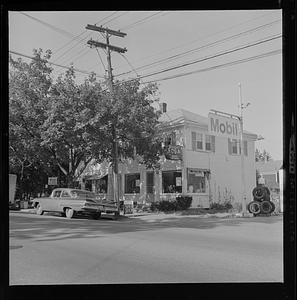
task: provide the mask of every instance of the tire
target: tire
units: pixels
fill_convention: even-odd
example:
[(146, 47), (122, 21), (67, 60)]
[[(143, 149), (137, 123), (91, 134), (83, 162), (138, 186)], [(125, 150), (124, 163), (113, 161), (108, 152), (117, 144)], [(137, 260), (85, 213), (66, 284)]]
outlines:
[(44, 211), (43, 211), (41, 206), (39, 202), (36, 207), (36, 214), (39, 215), (43, 215), (44, 213)]
[(97, 212), (99, 213), (96, 213), (92, 215), (93, 219), (98, 220), (101, 216), (101, 212)]
[(262, 215), (263, 214), (269, 214), (273, 211), (275, 207), (273, 203), (271, 201), (263, 200), (265, 201), (261, 202), (260, 207)]
[(75, 214), (74, 210), (70, 208), (66, 208), (65, 211), (66, 218), (71, 219), (74, 215)]
[(247, 207), (248, 211), (253, 214), (256, 215), (257, 215), (261, 212), (260, 207), (260, 203), (257, 201), (253, 201), (251, 202), (247, 205)]
[(260, 186), (257, 187), (255, 187), (252, 192), (254, 199), (254, 200), (263, 201), (268, 196), (270, 195), (267, 195), (267, 191), (266, 187)]

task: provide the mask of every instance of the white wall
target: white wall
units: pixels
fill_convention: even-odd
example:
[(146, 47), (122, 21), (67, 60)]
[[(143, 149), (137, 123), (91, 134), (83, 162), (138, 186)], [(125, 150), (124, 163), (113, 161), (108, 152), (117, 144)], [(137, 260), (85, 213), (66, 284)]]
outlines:
[[(210, 169), (211, 173), (210, 182), (210, 189), (213, 202), (223, 201), (224, 199), (233, 199), (232, 202), (240, 204), (242, 200), (241, 191), (242, 193), (241, 168), (241, 155), (229, 155), (228, 150), (228, 138), (215, 136), (215, 152), (196, 151), (192, 151), (191, 135), (191, 131), (201, 132), (202, 133), (207, 134), (207, 129), (200, 128), (193, 126), (188, 126), (184, 129), (186, 130), (185, 139), (186, 146), (185, 157), (185, 165), (186, 167)], [(254, 141), (246, 136), (243, 137), (248, 141), (248, 156), (244, 156), (245, 183), (246, 191), (246, 203), (252, 200), (252, 190), (256, 185), (256, 174), (254, 154)]]

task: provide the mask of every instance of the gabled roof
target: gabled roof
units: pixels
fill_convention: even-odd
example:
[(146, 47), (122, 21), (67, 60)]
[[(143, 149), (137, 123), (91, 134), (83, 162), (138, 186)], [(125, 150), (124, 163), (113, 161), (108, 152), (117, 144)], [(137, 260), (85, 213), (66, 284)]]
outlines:
[[(175, 109), (162, 114), (158, 120), (162, 123), (170, 123), (167, 125), (173, 125), (184, 124), (185, 122), (194, 123), (201, 126), (208, 126), (208, 117), (205, 117), (195, 113), (189, 111), (184, 109)], [(253, 135), (257, 136), (257, 134), (244, 130), (244, 133), (249, 135)]]
[(261, 174), (261, 172), (265, 173), (268, 172), (266, 173), (272, 172), (270, 173), (275, 173), (281, 169), (283, 164), (283, 161), (281, 160), (270, 160), (268, 161), (264, 161), (266, 162), (260, 161), (262, 162), (256, 162), (256, 168)]

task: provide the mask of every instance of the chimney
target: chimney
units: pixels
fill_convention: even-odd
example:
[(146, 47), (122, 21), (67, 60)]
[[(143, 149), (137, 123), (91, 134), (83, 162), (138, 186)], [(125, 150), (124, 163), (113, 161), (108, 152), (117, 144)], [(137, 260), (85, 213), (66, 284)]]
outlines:
[(160, 105), (160, 109), (161, 113), (166, 113), (167, 111), (167, 103), (163, 102), (158, 105)]

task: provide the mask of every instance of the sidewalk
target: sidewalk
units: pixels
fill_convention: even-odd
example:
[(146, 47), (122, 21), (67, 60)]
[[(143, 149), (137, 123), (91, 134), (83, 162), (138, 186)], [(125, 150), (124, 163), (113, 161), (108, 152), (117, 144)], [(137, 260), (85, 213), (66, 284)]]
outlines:
[[(165, 213), (163, 212), (134, 212), (136, 213), (126, 214), (125, 215), (121, 212), (120, 217), (129, 218), (150, 219), (150, 218), (154, 219), (175, 218), (191, 218), (195, 217), (200, 218), (254, 218), (253, 214), (248, 213), (244, 215), (242, 213), (226, 212), (209, 213), (201, 214), (191, 214), (187, 215), (180, 212)], [(29, 208), (27, 209), (21, 209), (17, 211), (12, 211), (14, 212), (27, 213), (35, 214), (35, 209), (33, 208)], [(281, 213), (280, 213), (274, 213), (270, 216), (281, 215)]]

